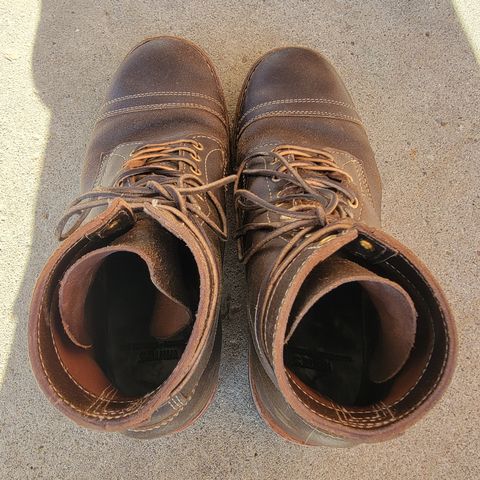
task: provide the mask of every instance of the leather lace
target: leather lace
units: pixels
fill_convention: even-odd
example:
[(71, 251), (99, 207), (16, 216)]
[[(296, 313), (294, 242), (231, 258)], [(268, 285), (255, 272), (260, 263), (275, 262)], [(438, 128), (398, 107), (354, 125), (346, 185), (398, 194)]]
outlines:
[[(352, 210), (358, 207), (358, 199), (350, 185), (353, 181), (352, 177), (337, 165), (332, 155), (327, 151), (289, 145), (282, 145), (269, 152), (257, 152), (246, 158), (241, 164), (235, 184), (235, 202), (238, 228), (236, 233), (240, 261), (246, 263), (272, 241), (280, 237), (285, 238), (286, 243), (279, 253), (272, 270), (270, 282), (275, 282), (291, 262), (310, 245), (316, 242), (324, 243), (335, 236), (340, 235), (352, 229)], [(274, 182), (285, 182), (275, 198), (267, 200), (239, 186), (241, 181), (255, 177), (263, 177)], [(248, 233), (260, 230), (271, 231), (260, 240), (252, 244), (247, 250), (243, 250), (243, 239)], [(276, 168), (249, 167), (251, 161), (268, 158)], [(254, 219), (265, 212), (273, 212), (278, 220), (267, 222), (258, 222)], [(242, 225), (245, 214), (251, 214), (252, 221)]]
[[(115, 178), (111, 187), (98, 187), (79, 196), (70, 206), (58, 224), (56, 232), (60, 240), (65, 239), (78, 228), (94, 208), (106, 206), (114, 199), (120, 198), (128, 203), (134, 211), (142, 210), (145, 203), (150, 203), (156, 207), (161, 207), (178, 216), (188, 217), (194, 215), (204, 222), (221, 238), (227, 240), (227, 223), (225, 211), (213, 191), (235, 181), (236, 175), (231, 175), (210, 183), (205, 183), (201, 177), (199, 164), (202, 160), (199, 154), (204, 148), (202, 144), (190, 139), (181, 139), (175, 141), (146, 145), (134, 151)], [(219, 220), (219, 225), (202, 211), (194, 197), (203, 193), (211, 201)], [(73, 225), (65, 231), (66, 225), (76, 217)]]

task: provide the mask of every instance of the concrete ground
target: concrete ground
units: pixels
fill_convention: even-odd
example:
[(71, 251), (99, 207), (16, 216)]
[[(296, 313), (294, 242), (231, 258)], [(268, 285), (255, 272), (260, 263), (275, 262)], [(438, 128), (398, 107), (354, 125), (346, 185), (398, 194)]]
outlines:
[[(144, 0), (128, 1), (42, 0), (0, 0), (0, 69), (1, 75), (0, 194), (0, 478), (44, 478), (287, 479), (480, 479), (479, 364), (480, 163), (480, 3), (476, 0), (320, 0), (246, 1)], [(299, 447), (284, 442), (267, 428), (256, 413), (248, 387), (246, 363), (246, 330), (242, 273), (230, 246), (225, 273), (231, 308), (224, 325), (224, 345), (219, 392), (206, 415), (185, 433), (149, 442), (84, 430), (63, 419), (40, 394), (30, 371), (26, 346), (27, 313), (32, 289), (37, 274), (56, 244), (52, 230), (67, 205), (76, 195), (83, 154), (96, 113), (113, 72), (125, 54), (144, 37), (162, 34), (182, 35), (198, 43), (210, 53), (222, 79), (232, 113), (244, 75), (258, 56), (275, 47), (294, 44), (310, 46), (324, 52), (339, 68), (368, 127), (384, 183), (384, 227), (417, 252), (440, 279), (456, 314), (461, 349), (455, 379), (441, 403), (421, 422), (396, 441), (344, 450)]]

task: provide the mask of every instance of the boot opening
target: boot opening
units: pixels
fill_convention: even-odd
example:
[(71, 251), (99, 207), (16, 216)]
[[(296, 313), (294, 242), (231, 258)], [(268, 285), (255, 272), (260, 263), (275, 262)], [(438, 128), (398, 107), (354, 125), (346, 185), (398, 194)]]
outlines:
[[(123, 395), (130, 396), (144, 395), (155, 389), (169, 377), (177, 364), (187, 344), (191, 332), (192, 324), (186, 309), (177, 304), (157, 289), (151, 280), (149, 271), (145, 263), (138, 255), (128, 252), (118, 252), (107, 257), (99, 269), (91, 286), (86, 301), (86, 312), (92, 326), (93, 349), (95, 358), (109, 380)], [(197, 292), (198, 286), (194, 276), (191, 272), (180, 279), (186, 283), (183, 288)], [(188, 254), (184, 265), (188, 271)]]
[[(393, 250), (369, 236), (359, 240), (307, 270), (308, 266), (296, 273), (298, 281), (292, 285), (291, 296), (280, 302), (280, 310), (271, 308), (271, 319), (278, 319), (277, 331), (266, 330), (266, 340), (273, 338), (272, 351), (273, 367), (282, 396), (274, 402), (288, 402), (298, 417), (305, 422), (305, 435), (312, 435), (311, 426), (338, 436), (359, 435), (365, 438), (380, 439), (400, 430), (425, 413), (438, 398), (435, 393), (444, 389), (452, 373), (454, 363), (452, 353), (456, 348), (455, 335), (448, 307), (433, 279), (413, 255), (408, 257), (398, 249)], [(368, 237), (369, 250), (360, 242)]]
[(39, 324), (40, 331), (37, 342), (39, 363), (51, 389), (61, 397), (72, 411), (99, 422), (114, 420), (118, 428), (144, 408), (150, 408), (156, 397), (162, 398), (162, 387), (176, 384), (175, 374), (178, 370), (180, 382), (189, 366), (188, 358), (195, 353), (191, 338), (204, 328), (206, 304), (200, 301), (200, 288), (208, 290), (209, 278), (199, 274), (198, 258), (188, 243), (153, 220), (142, 217), (118, 235), (105, 238), (87, 238), (75, 253), (58, 265), (57, 276), (61, 278), (47, 292), (50, 309), (41, 310), (47, 320)]
[(322, 297), (310, 308), (289, 339), (284, 350), (284, 359), (286, 367), (305, 384), (319, 394), (327, 397), (340, 404), (354, 406), (371, 404), (383, 397), (389, 386), (389, 382), (375, 383), (370, 379), (369, 370), (370, 364), (379, 339), (379, 315), (368, 293), (359, 282), (351, 282), (339, 286)]

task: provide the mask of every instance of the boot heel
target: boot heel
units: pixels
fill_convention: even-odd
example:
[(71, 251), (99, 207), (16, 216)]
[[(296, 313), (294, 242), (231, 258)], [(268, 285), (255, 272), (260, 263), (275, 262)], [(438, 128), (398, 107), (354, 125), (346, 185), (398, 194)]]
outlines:
[[(253, 399), (261, 416), (268, 426), (276, 433), (283, 438), (291, 442), (306, 446), (352, 447), (356, 444), (338, 437), (334, 437), (311, 426), (301, 419), (285, 400), (279, 390), (275, 387), (267, 373), (265, 371), (258, 357), (252, 342), (250, 340), (249, 351), (249, 379)], [(299, 428), (300, 423), (304, 426)]]
[(221, 328), (219, 324), (217, 332), (215, 342), (211, 356), (202, 376), (190, 394), (186, 395), (186, 403), (183, 408), (170, 416), (156, 419), (154, 414), (148, 425), (128, 430), (121, 433), (127, 436), (139, 439), (151, 439), (180, 432), (187, 428), (199, 418), (207, 409), (213, 400), (218, 386), (218, 378), (220, 362), (221, 346)]

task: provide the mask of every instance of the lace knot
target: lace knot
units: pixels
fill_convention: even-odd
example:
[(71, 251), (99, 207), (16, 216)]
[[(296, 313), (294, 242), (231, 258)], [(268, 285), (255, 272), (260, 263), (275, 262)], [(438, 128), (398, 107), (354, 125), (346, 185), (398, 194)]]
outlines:
[[(284, 268), (298, 254), (314, 242), (322, 243), (352, 228), (352, 208), (358, 207), (358, 199), (351, 187), (352, 178), (349, 173), (339, 167), (332, 155), (327, 151), (289, 145), (282, 145), (269, 152), (257, 152), (246, 158), (240, 166), (235, 186), (235, 200), (238, 230), (236, 234), (240, 261), (246, 263), (269, 243), (280, 237), (285, 239), (286, 243), (279, 254), (273, 269)], [(240, 186), (240, 182), (254, 177), (263, 177), (268, 181), (283, 182), (278, 193), (267, 200)], [(255, 242), (244, 252), (242, 239), (248, 233), (262, 230), (268, 232), (260, 240)], [(277, 169), (267, 168), (251, 168), (250, 161), (256, 158), (271, 159), (271, 165), (278, 165)], [(257, 221), (261, 213), (273, 214), (275, 219), (264, 222)], [(251, 218), (244, 222), (246, 216)]]

